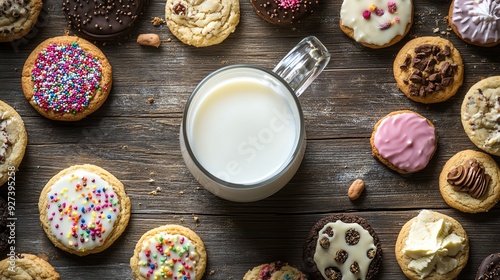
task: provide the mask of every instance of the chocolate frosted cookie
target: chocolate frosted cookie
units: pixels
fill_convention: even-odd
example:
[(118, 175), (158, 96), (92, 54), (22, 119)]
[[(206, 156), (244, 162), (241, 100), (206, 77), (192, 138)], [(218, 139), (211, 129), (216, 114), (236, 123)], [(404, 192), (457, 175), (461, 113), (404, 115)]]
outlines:
[(419, 37), (408, 42), (398, 53), (393, 65), (393, 73), (399, 88), (406, 96), (414, 101), (426, 104), (442, 102), (448, 99), (454, 95), (462, 84), (464, 75), (464, 68), (461, 56), (457, 49), (448, 40), (438, 37)]
[(42, 0), (0, 0), (0, 42), (9, 42), (20, 38), (28, 34), (36, 23), (43, 5)]
[(481, 263), (477, 271), (476, 275), (475, 280), (496, 280), (500, 279), (500, 253), (495, 253), (497, 254), (492, 254), (486, 257)]
[(143, 8), (145, 0), (81, 0), (62, 0), (62, 9), (70, 27), (78, 31), (83, 36), (91, 39), (100, 40), (112, 39), (126, 34), (134, 24), (141, 12)]
[(471, 150), (466, 150), (458, 153), (448, 160), (444, 166), (439, 178), (439, 186), (441, 194), (448, 205), (463, 212), (472, 213), (485, 212), (491, 209), (500, 199), (500, 171), (494, 159), (485, 153)]
[(277, 25), (288, 25), (297, 23), (309, 16), (318, 8), (319, 0), (250, 0), (251, 3), (255, 11), (261, 18), (270, 23)]
[(303, 256), (305, 264), (305, 268), (310, 275), (312, 279), (372, 279), (377, 273), (382, 261), (382, 248), (378, 237), (374, 230), (365, 219), (355, 215), (349, 214), (334, 214), (321, 219), (312, 227), (305, 242)]
[(250, 270), (244, 275), (243, 280), (284, 280), (282, 279), (291, 280), (306, 280), (307, 278), (304, 274), (297, 269), (284, 262), (278, 261), (264, 264), (257, 266)]

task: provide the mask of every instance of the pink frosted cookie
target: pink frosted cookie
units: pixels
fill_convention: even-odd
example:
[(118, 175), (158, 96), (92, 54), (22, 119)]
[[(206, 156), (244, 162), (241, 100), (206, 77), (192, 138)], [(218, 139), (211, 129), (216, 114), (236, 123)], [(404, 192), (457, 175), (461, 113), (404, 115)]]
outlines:
[(370, 141), (372, 148), (372, 154), (384, 164), (391, 169), (403, 174), (416, 172), (421, 170), (426, 167), (433, 155), (437, 147), (437, 137), (434, 125), (424, 117), (417, 113), (406, 110), (392, 112), (377, 122), (374, 128)]
[(413, 21), (413, 5), (412, 0), (343, 0), (340, 13), (340, 28), (347, 36), (355, 40), (365, 46), (376, 49), (390, 46), (398, 42), (408, 33)]
[(450, 6), (448, 17), (449, 23), (455, 33), (463, 40), (468, 43), (475, 45), (489, 47), (494, 46), (500, 43), (500, 2), (493, 0), (453, 0)]

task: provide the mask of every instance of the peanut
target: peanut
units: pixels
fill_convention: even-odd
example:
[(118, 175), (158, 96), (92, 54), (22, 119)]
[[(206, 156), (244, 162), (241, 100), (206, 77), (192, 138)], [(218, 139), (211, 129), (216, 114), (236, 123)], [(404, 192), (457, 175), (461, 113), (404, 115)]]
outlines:
[(356, 179), (351, 185), (348, 190), (348, 198), (351, 200), (355, 200), (359, 198), (365, 187), (365, 185), (364, 181), (360, 179)]
[(151, 34), (140, 34), (137, 39), (137, 43), (141, 44), (139, 45), (149, 46), (153, 46), (157, 48), (160, 46), (161, 42), (158, 35), (153, 33), (149, 33)]

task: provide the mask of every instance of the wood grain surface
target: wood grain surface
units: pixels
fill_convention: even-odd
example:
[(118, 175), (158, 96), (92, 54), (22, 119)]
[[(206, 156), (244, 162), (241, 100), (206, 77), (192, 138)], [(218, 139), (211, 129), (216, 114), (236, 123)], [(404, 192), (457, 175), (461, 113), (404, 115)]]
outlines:
[[(205, 242), (208, 255), (208, 266), (204, 279), (241, 279), (248, 269), (265, 262), (283, 260), (300, 268), (302, 264), (302, 246), (309, 230), (316, 221), (331, 213), (356, 213), (369, 221), (379, 235), (384, 253), (383, 266), (376, 279), (405, 279), (395, 259), (394, 246), (400, 227), (422, 209), (432, 209), (451, 216), (461, 222), (470, 237), (470, 260), (458, 279), (473, 279), (481, 260), (488, 254), (500, 251), (500, 209), (497, 205), (489, 213), (464, 214), (447, 206), (438, 191), (438, 176), (445, 162), (454, 154), (465, 149), (477, 149), (469, 140), (460, 123), (460, 106), (467, 89), (480, 79), (500, 73), (500, 47), (482, 48), (466, 44), (448, 29), (446, 18), (451, 1), (437, 0), (415, 0), (415, 19), (409, 34), (399, 43), (386, 49), (374, 50), (366, 48), (345, 36), (338, 27), (341, 0), (325, 0), (310, 18), (291, 28), (276, 27), (259, 18), (248, 0), (241, 1), (241, 20), (235, 32), (219, 45), (205, 48), (195, 48), (183, 44), (173, 37), (166, 25), (154, 27), (150, 21), (155, 17), (164, 17), (165, 1), (151, 0), (129, 37), (104, 43), (96, 42), (113, 66), (113, 87), (109, 98), (99, 110), (82, 121), (70, 123), (51, 121), (39, 115), (24, 98), (21, 88), (21, 70), (28, 55), (42, 40), (63, 34), (68, 28), (61, 10), (61, 0), (47, 0), (35, 30), (19, 42), (0, 44), (0, 99), (15, 107), (25, 121), (29, 139), (25, 157), (16, 175), (16, 251), (45, 255), (64, 279), (132, 279), (129, 261), (139, 237), (151, 228), (169, 223), (180, 224), (194, 229)], [(325, 70), (300, 98), (305, 117), (308, 144), (303, 162), (291, 182), (275, 195), (255, 203), (236, 203), (223, 200), (203, 189), (187, 170), (180, 153), (179, 132), (183, 108), (190, 93), (203, 77), (222, 66), (241, 63), (253, 64), (272, 69), (295, 44), (308, 35), (316, 35), (332, 53), (331, 61)], [(91, 163), (105, 168), (123, 182), (133, 204), (130, 224), (121, 237), (104, 252), (84, 257), (74, 256), (55, 248), (45, 235), (40, 224), (37, 206), (41, 189), (52, 176), (69, 165)], [(392, 64), (398, 50), (410, 39), (419, 36), (439, 36), (449, 39), (461, 53), (465, 66), (465, 82), (455, 96), (442, 104), (424, 105), (411, 101), (399, 91), (392, 75)], [(438, 149), (427, 168), (415, 174), (402, 176), (389, 170), (372, 157), (369, 140), (374, 124), (389, 112), (404, 109), (415, 110), (434, 122), (439, 136)], [(159, 49), (137, 45), (135, 40), (141, 33), (157, 33), (163, 41)], [(347, 198), (347, 188), (358, 177), (367, 183), (361, 198), (353, 202)], [(5, 185), (0, 192), (6, 194)]]

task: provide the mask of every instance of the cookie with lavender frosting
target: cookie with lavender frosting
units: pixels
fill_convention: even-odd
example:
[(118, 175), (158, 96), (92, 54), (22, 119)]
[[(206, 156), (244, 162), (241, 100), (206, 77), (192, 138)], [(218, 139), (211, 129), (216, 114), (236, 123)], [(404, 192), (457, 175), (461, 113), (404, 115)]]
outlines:
[(111, 89), (112, 81), (112, 68), (106, 57), (101, 50), (87, 40), (74, 36), (60, 36), (47, 39), (41, 43), (31, 52), (24, 65), (22, 75), (22, 88), (26, 98), (36, 111), (45, 117), (53, 120), (70, 121), (77, 121), (96, 111), (105, 102)]
[(306, 280), (307, 278), (301, 271), (285, 262), (279, 261), (262, 264), (257, 266), (250, 270), (244, 275), (243, 280), (284, 280), (282, 279), (291, 280)]
[(43, 5), (42, 0), (2, 0), (0, 3), (0, 42), (9, 42), (20, 38), (28, 34), (36, 23)]
[(61, 171), (49, 180), (41, 192), (38, 206), (40, 214), (40, 221), (47, 236), (55, 246), (67, 252), (81, 256), (100, 252), (106, 249), (116, 241), (127, 227), (130, 216), (131, 206), (129, 198), (126, 194), (123, 184), (112, 174), (100, 167), (88, 164), (75, 165)]
[(130, 265), (134, 279), (141, 280), (166, 279), (183, 279), (200, 280), (202, 279), (206, 268), (207, 256), (204, 244), (201, 238), (192, 230), (184, 226), (169, 224), (152, 229), (142, 235), (135, 248), (134, 254), (130, 260)]
[(389, 168), (402, 174), (417, 172), (425, 168), (431, 159), (437, 147), (437, 136), (435, 128), (431, 121), (419, 114), (409, 110), (403, 110), (399, 111), (395, 111), (382, 118), (375, 124), (370, 141), (372, 149), (372, 155)]
[(448, 205), (463, 212), (472, 213), (485, 212), (491, 209), (500, 199), (500, 171), (494, 159), (487, 154), (482, 152), (471, 150), (464, 150), (456, 154), (447, 161), (443, 168), (439, 178), (439, 186), (442, 197)]
[(450, 25), (455, 34), (467, 43), (479, 46), (490, 47), (500, 44), (500, 2), (497, 0), (453, 0), (449, 8), (448, 19)]
[(255, 11), (259, 16), (261, 18), (270, 23), (281, 26), (294, 24), (299, 22), (310, 16), (319, 6), (319, 0), (250, 0), (251, 3)]

